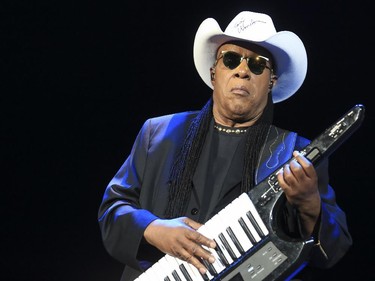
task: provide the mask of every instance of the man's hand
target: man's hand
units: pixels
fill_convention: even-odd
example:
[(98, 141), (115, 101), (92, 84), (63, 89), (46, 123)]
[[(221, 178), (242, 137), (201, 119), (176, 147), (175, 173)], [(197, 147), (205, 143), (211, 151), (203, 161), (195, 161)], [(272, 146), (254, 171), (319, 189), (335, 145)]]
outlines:
[(320, 214), (321, 202), (318, 186), (318, 177), (315, 169), (311, 162), (297, 151), (293, 151), (293, 155), (295, 159), (288, 164), (286, 164), (277, 176), (279, 183), (284, 192), (289, 203), (296, 207), (304, 229), (305, 235), (310, 235), (312, 232)]
[(201, 224), (186, 217), (182, 217), (168, 220), (158, 219), (152, 222), (145, 230), (144, 235), (146, 241), (157, 248), (161, 251), (168, 254), (190, 263), (196, 267), (203, 275), (207, 270), (200, 260), (204, 259), (211, 263), (212, 263), (216, 260), (211, 253), (203, 247), (214, 248), (217, 246), (214, 240), (208, 238), (196, 231), (201, 225)]

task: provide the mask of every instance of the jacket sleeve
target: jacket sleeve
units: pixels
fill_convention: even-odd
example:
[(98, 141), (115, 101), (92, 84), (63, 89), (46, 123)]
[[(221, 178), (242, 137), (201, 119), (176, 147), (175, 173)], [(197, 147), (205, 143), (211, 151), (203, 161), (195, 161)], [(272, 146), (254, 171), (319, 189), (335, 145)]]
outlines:
[(145, 209), (141, 209), (140, 198), (142, 179), (145, 169), (150, 138), (150, 120), (147, 120), (138, 134), (133, 146), (130, 154), (114, 177), (110, 182), (105, 191), (98, 213), (98, 220), (105, 249), (107, 250), (110, 255), (119, 261), (140, 270), (150, 266), (148, 262), (139, 258), (137, 254), (140, 247), (149, 247), (143, 240), (143, 235), (145, 228), (154, 220), (158, 217)]
[(352, 238), (349, 232), (345, 213), (339, 206), (336, 201), (336, 197), (334, 189), (329, 185), (329, 175), (328, 171), (329, 163), (328, 159), (324, 159), (316, 168), (319, 177), (318, 182), (321, 199), (321, 212), (319, 221), (315, 227), (314, 234), (315, 246), (313, 247), (310, 262), (310, 266), (322, 268), (329, 268), (336, 264), (345, 254), (348, 251), (352, 244)]

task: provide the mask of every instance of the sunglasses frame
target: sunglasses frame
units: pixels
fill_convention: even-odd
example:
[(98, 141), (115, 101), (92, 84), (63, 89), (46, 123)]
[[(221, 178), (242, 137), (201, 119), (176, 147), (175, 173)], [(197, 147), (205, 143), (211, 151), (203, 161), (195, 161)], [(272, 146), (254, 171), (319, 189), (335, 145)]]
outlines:
[(271, 61), (267, 57), (259, 55), (246, 57), (234, 51), (228, 50), (223, 50), (225, 51), (221, 51), (219, 56), (216, 60), (214, 66), (216, 66), (218, 61), (222, 58), (224, 59), (225, 54), (230, 53), (237, 54), (240, 59), (239, 64), (233, 68), (228, 67), (223, 61), (224, 66), (229, 69), (231, 70), (235, 69), (241, 64), (244, 59), (246, 59), (247, 65), (250, 71), (256, 75), (261, 75), (264, 71), (265, 68), (269, 69), (271, 72), (272, 73), (273, 73), (273, 69), (265, 64), (264, 63), (264, 67), (260, 73), (254, 72), (249, 64), (249, 59), (257, 59), (261, 58), (267, 62)]

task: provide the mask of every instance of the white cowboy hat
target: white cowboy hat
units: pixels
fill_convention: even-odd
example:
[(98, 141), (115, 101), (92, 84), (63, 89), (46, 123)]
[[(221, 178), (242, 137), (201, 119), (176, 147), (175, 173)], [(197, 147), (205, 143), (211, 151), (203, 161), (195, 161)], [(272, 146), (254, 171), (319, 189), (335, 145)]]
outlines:
[(195, 38), (193, 51), (194, 63), (199, 74), (205, 83), (212, 89), (210, 70), (216, 60), (217, 50), (223, 43), (234, 40), (247, 41), (254, 43), (267, 49), (273, 56), (276, 67), (277, 82), (272, 90), (273, 102), (275, 103), (283, 101), (293, 95), (301, 86), (306, 76), (307, 68), (307, 54), (303, 43), (297, 35), (289, 31), (284, 31), (276, 32), (272, 19), (266, 14), (247, 11), (242, 11), (234, 18), (223, 32), (216, 20), (212, 18), (208, 18), (202, 22), (197, 31)]

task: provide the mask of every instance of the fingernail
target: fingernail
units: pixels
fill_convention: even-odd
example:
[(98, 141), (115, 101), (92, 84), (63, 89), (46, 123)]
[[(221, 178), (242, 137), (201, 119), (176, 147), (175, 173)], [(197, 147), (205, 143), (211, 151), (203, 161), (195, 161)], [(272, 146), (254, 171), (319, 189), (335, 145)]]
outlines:
[(214, 263), (215, 262), (215, 258), (212, 256), (211, 257), (210, 256), (208, 260), (210, 263)]

